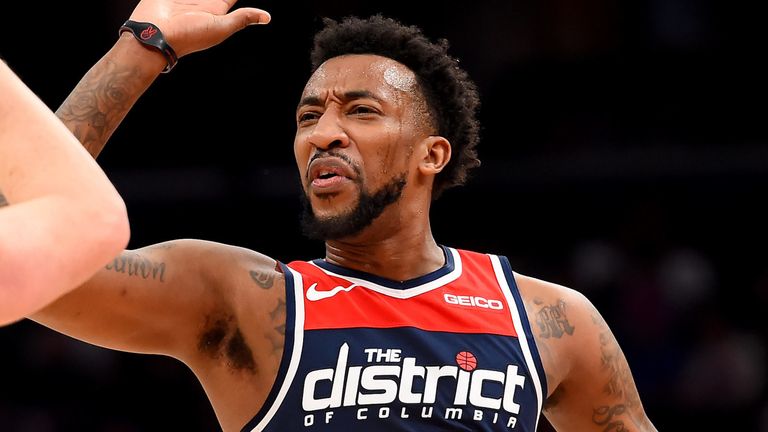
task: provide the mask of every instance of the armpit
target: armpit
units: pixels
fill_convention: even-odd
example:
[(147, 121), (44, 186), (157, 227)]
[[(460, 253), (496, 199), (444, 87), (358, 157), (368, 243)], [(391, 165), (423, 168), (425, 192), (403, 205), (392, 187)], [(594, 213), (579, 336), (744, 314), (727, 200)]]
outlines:
[(256, 366), (251, 349), (247, 343), (234, 317), (230, 316), (208, 316), (198, 339), (198, 350), (211, 359), (224, 361), (228, 367), (234, 370), (256, 373)]

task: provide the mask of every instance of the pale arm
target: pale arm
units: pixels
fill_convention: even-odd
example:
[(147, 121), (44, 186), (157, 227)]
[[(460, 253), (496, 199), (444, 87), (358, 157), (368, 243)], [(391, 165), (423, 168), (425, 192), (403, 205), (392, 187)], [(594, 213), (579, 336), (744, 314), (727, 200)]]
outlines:
[(0, 325), (11, 323), (37, 310), (85, 281), (127, 245), (129, 236), (129, 226), (124, 202), (103, 172), (51, 110), (22, 82), (6, 64), (0, 61), (0, 172)]
[[(207, 316), (231, 309), (230, 297), (231, 282), (226, 276), (237, 273), (232, 267), (242, 262), (231, 254), (232, 248), (210, 242), (188, 240), (171, 242), (124, 252), (81, 287), (30, 318), (70, 336), (102, 346), (126, 351), (159, 353), (181, 356), (192, 346)], [(123, 33), (112, 48), (85, 75), (58, 110), (57, 115), (94, 157), (100, 153), (106, 142), (140, 97), (159, 75), (165, 65), (165, 58), (157, 51), (141, 44), (129, 33)], [(229, 12), (235, 1), (207, 0), (192, 2), (181, 2), (173, 0), (142, 0), (136, 7), (130, 18), (136, 21), (152, 22), (160, 29), (179, 57), (214, 46), (247, 25), (269, 22), (269, 14), (253, 8), (242, 8)], [(264, 258), (253, 258), (257, 253), (238, 253), (252, 266), (245, 270), (236, 266), (245, 275), (258, 271), (259, 262), (271, 272), (275, 262)], [(214, 281), (209, 275), (230, 269)]]

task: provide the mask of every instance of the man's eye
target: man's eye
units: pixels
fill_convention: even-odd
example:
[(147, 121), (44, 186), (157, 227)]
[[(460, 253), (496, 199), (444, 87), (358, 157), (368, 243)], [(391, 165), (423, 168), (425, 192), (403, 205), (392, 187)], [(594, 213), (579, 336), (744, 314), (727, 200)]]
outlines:
[(352, 108), (350, 111), (351, 114), (372, 114), (377, 113), (377, 111), (369, 106), (360, 105)]
[(320, 115), (318, 113), (314, 112), (306, 112), (299, 115), (298, 120), (301, 124), (301, 122), (313, 121), (318, 119)]

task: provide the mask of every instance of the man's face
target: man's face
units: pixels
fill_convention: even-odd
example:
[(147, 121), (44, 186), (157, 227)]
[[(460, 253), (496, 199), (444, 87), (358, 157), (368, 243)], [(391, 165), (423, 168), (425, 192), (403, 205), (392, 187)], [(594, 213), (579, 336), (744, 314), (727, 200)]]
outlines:
[(428, 114), (412, 71), (394, 60), (374, 55), (348, 55), (327, 60), (312, 76), (305, 87), (297, 112), (297, 131), (294, 143), (294, 151), (305, 194), (305, 211), (303, 222), (306, 233), (314, 238), (335, 239), (352, 236), (368, 226), (392, 204), (398, 201), (416, 165), (411, 157), (415, 145), (430, 134)]

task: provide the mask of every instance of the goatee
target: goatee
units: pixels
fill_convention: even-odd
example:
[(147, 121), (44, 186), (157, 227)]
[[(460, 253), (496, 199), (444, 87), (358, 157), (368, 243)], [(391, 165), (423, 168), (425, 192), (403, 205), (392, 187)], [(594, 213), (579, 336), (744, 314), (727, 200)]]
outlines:
[(357, 205), (347, 213), (321, 219), (315, 216), (307, 194), (301, 194), (302, 210), (301, 225), (304, 234), (311, 239), (326, 240), (337, 240), (357, 234), (367, 227), (390, 205), (394, 203), (399, 199), (406, 184), (406, 176), (405, 172), (395, 178), (375, 192), (371, 194), (364, 191), (361, 184), (357, 183), (360, 195)]

